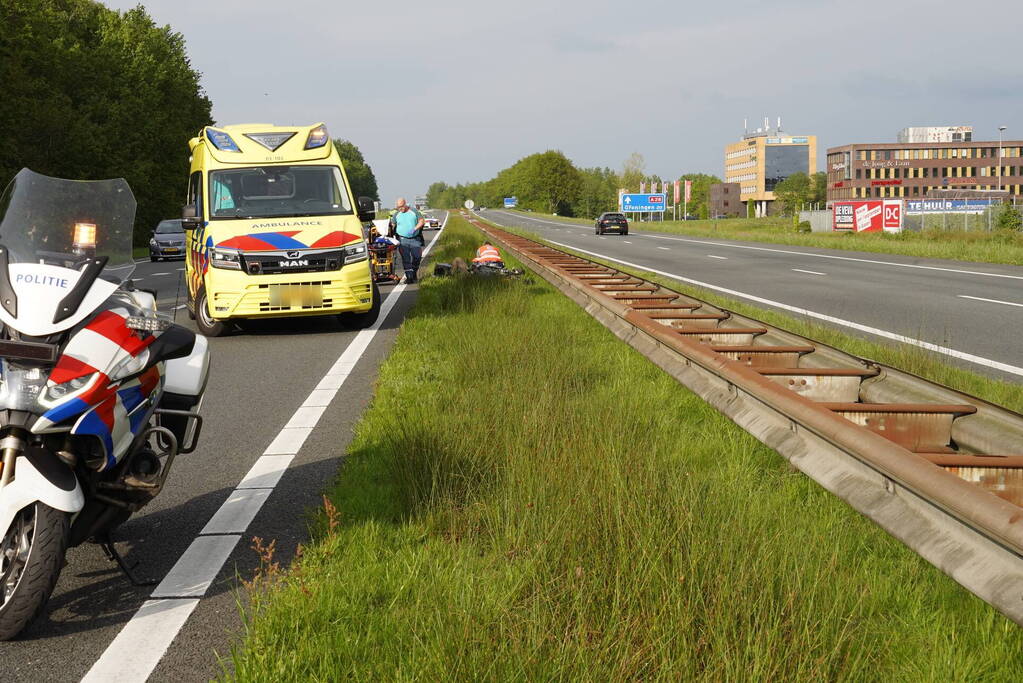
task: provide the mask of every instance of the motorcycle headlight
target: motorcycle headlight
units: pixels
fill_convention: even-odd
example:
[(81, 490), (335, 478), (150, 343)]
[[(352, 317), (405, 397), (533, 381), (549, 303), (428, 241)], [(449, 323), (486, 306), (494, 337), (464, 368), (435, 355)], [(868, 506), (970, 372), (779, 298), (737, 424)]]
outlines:
[(97, 372), (70, 380), (62, 383), (46, 387), (45, 391), (41, 392), (39, 399), (39, 403), (49, 408), (67, 399), (82, 393), (91, 388), (94, 383), (99, 377), (100, 373)]
[(367, 259), (368, 255), (367, 248), (365, 243), (357, 243), (359, 244), (350, 245), (343, 248), (343, 262), (345, 265), (361, 261)]
[(235, 250), (212, 248), (210, 251), (210, 263), (214, 268), (241, 270), (240, 253)]

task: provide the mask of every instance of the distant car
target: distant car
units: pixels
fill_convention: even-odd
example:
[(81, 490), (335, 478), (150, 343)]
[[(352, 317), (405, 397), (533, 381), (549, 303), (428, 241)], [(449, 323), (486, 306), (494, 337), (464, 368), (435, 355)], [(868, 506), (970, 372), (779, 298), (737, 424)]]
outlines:
[(622, 235), (628, 235), (628, 222), (626, 217), (623, 213), (611, 212), (604, 212), (596, 219), (595, 226), (595, 234), (601, 235), (608, 231), (615, 231)]
[(687, 214), (682, 217), (682, 219), (687, 221), (692, 220), (698, 220), (698, 216), (694, 215)]
[(439, 219), (433, 216), (424, 216), (424, 229), (439, 229), (441, 224)]
[(149, 244), (150, 258), (152, 262), (167, 258), (185, 258), (185, 234), (180, 219), (168, 219), (160, 222), (153, 231)]

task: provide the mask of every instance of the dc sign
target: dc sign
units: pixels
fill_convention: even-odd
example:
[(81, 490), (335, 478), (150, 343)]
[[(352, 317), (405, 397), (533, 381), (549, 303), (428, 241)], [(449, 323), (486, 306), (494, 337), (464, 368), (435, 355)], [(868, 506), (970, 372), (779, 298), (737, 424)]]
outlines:
[(666, 193), (660, 193), (658, 194), (625, 194), (621, 195), (620, 203), (622, 212), (646, 213), (647, 212), (664, 212), (666, 209)]

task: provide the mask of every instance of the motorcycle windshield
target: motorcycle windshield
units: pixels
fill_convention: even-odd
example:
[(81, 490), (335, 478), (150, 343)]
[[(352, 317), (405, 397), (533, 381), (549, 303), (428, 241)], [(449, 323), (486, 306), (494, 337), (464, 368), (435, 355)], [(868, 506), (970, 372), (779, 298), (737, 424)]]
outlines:
[(130, 277), (135, 267), (132, 253), (134, 220), (136, 201), (126, 181), (122, 179), (91, 181), (69, 180), (50, 177), (23, 168), (13, 179), (0, 198), (0, 245), (7, 250), (8, 263), (45, 264), (81, 271), (90, 260), (107, 258), (99, 278), (118, 284)]

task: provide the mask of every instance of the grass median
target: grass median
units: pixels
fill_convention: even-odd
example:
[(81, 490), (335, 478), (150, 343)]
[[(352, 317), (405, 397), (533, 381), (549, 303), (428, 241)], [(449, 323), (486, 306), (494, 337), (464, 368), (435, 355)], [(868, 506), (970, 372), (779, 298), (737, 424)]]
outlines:
[[(245, 638), (233, 654), (233, 675), (243, 681), (517, 679), (1012, 679), (1021, 676), (1019, 629), (808, 479), (623, 343), (545, 282), (529, 275), (521, 279), (427, 278), (378, 380), (377, 391), (317, 518), (315, 539), (288, 572), (274, 567), (270, 555), (248, 598)], [(439, 261), (467, 255), (481, 242), (478, 232), (452, 215), (437, 251)]]
[[(801, 233), (794, 230), (791, 218), (768, 217), (760, 219), (737, 218), (709, 220), (639, 222), (630, 220), (630, 230), (665, 233), (704, 238), (762, 242), (785, 245), (892, 254), (917, 257), (1000, 264), (1023, 265), (1023, 232), (1011, 230), (947, 230), (932, 228), (919, 231), (906, 231), (899, 234), (869, 233)], [(522, 213), (526, 217), (540, 217), (586, 225), (592, 229), (594, 221), (590, 219), (569, 218), (544, 214)], [(954, 226), (961, 216), (949, 219)]]

